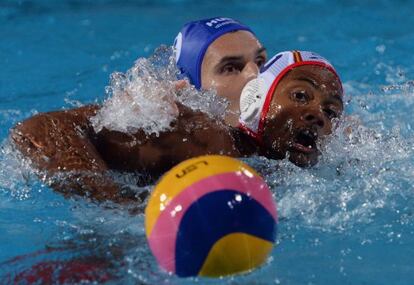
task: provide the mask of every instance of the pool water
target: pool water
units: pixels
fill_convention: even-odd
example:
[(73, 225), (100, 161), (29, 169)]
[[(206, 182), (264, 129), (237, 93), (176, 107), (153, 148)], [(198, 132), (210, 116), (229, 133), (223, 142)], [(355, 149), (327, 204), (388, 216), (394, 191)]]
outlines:
[[(106, 100), (110, 74), (116, 71), (126, 72), (138, 57), (149, 57), (160, 44), (170, 44), (183, 23), (193, 19), (221, 15), (233, 17), (251, 26), (268, 50), (269, 55), (288, 49), (311, 50), (320, 53), (334, 64), (343, 80), (346, 93), (346, 117), (339, 124), (338, 129), (324, 148), (322, 159), (316, 167), (301, 170), (287, 161), (272, 161), (256, 156), (245, 160), (262, 174), (271, 187), (278, 202), (279, 224), (277, 244), (265, 265), (248, 274), (218, 279), (222, 284), (412, 284), (414, 272), (414, 137), (412, 133), (414, 100), (414, 1), (374, 1), (230, 1), (119, 1), (111, 0), (89, 1), (3, 0), (0, 4), (0, 121), (0, 283), (31, 283), (63, 282), (74, 283), (86, 280), (111, 284), (208, 284), (217, 284), (217, 279), (181, 279), (160, 271), (146, 244), (143, 214), (131, 214), (131, 207), (111, 204), (93, 204), (81, 198), (65, 198), (41, 183), (27, 163), (22, 161), (7, 141), (9, 129), (18, 122), (39, 112), (69, 108)], [(136, 178), (132, 175), (118, 174), (125, 184), (133, 184)], [(352, 129), (352, 135), (344, 135), (350, 125)], [(48, 271), (56, 273), (49, 280)]]

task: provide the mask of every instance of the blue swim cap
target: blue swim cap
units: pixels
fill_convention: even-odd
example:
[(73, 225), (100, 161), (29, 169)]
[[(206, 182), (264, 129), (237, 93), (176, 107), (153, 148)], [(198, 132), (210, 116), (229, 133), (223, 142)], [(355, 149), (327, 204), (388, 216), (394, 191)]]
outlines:
[(245, 30), (254, 34), (249, 27), (246, 26), (231, 18), (216, 17), (216, 18), (205, 19), (186, 23), (177, 36), (174, 43), (174, 47), (176, 54), (176, 63), (182, 73), (189, 78), (190, 82), (199, 90), (201, 87), (201, 67), (204, 56), (210, 44), (215, 40), (224, 34), (235, 31), (241, 30)]

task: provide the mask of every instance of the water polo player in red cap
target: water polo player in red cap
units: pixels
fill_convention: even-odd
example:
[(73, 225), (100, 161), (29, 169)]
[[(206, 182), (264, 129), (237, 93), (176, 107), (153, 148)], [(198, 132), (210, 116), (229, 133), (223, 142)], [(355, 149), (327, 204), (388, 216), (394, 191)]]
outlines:
[[(341, 82), (334, 68), (327, 60), (312, 52), (289, 51), (278, 54), (267, 63), (257, 78), (250, 81), (243, 89), (240, 100), (240, 118), (238, 127), (232, 127), (209, 116), (180, 105), (180, 114), (170, 130), (149, 136), (142, 130), (133, 135), (126, 135), (122, 133), (105, 129), (94, 135), (93, 150), (101, 155), (102, 161), (112, 169), (141, 172), (157, 177), (176, 164), (191, 157), (207, 154), (223, 154), (235, 157), (241, 157), (257, 154), (276, 159), (284, 159), (288, 154), (290, 161), (299, 166), (308, 166), (316, 164), (319, 153), (317, 146), (328, 135), (332, 132), (334, 120), (342, 115), (343, 107), (342, 99), (343, 91)], [(123, 200), (119, 197), (119, 192), (107, 192), (104, 186), (97, 194), (90, 192), (91, 196), (97, 199)], [(53, 164), (46, 160), (43, 165), (48, 171), (52, 172), (66, 165)], [(31, 124), (23, 124), (17, 128), (15, 135), (20, 139), (20, 132), (27, 133), (26, 128)], [(33, 147), (20, 140), (20, 148), (24, 152), (24, 146)], [(84, 162), (73, 160), (74, 164)]]
[[(332, 132), (333, 120), (341, 115), (343, 110), (341, 81), (330, 63), (315, 53), (294, 51), (280, 53), (271, 59), (257, 79), (250, 81), (243, 90), (240, 101), (241, 112), (240, 127), (234, 128), (217, 121), (205, 114), (180, 105), (180, 114), (171, 130), (156, 135), (148, 136), (143, 132), (138, 132), (133, 136), (105, 129), (94, 135), (94, 143), (87, 147), (93, 147), (93, 151), (102, 154), (101, 158), (104, 163), (113, 169), (144, 172), (156, 177), (177, 163), (190, 157), (206, 154), (224, 154), (236, 157), (257, 154), (280, 160), (288, 154), (290, 161), (302, 167), (316, 164), (318, 155), (317, 142), (322, 140)], [(119, 199), (119, 192), (105, 192), (106, 188), (102, 187), (98, 193), (90, 192), (91, 196), (97, 199)], [(56, 165), (45, 159), (46, 169), (51, 172), (59, 170), (66, 165)], [(25, 132), (30, 123), (17, 128), (17, 132)], [(24, 152), (24, 146), (33, 147), (21, 140), (20, 147)], [(85, 163), (81, 160), (73, 160), (74, 165)], [(19, 141), (21, 133), (15, 133)], [(94, 167), (87, 170), (95, 171)]]
[(343, 111), (343, 90), (341, 81), (334, 68), (328, 61), (316, 53), (304, 51), (290, 51), (277, 54), (266, 64), (258, 78), (251, 81), (244, 87), (241, 97), (241, 105), (240, 128), (251, 137), (255, 139), (260, 147), (260, 153), (270, 158), (281, 159), (288, 155), (290, 161), (299, 166), (310, 166), (316, 163), (319, 152), (317, 148), (317, 142), (323, 140), (327, 135), (331, 134), (334, 120), (340, 117)]
[(319, 153), (318, 144), (332, 133), (335, 119), (340, 117), (343, 111), (342, 97), (343, 93), (341, 82), (335, 70), (327, 60), (312, 52), (281, 52), (271, 59), (257, 78), (250, 81), (244, 88), (240, 98), (241, 113), (239, 126), (235, 128), (227, 125), (203, 113), (194, 111), (179, 104), (180, 114), (170, 130), (149, 136), (142, 131), (132, 136), (125, 136), (118, 132), (105, 129), (98, 133), (100, 144), (96, 146), (100, 153), (109, 154), (111, 150), (116, 150), (116, 155), (112, 154), (105, 156), (105, 160), (111, 163), (113, 168), (127, 170), (134, 169), (157, 177), (178, 163), (191, 157), (208, 154), (223, 154), (235, 157), (243, 157), (253, 155), (262, 155), (274, 159), (282, 159), (288, 156), (290, 161), (301, 167), (314, 165), (317, 161)]

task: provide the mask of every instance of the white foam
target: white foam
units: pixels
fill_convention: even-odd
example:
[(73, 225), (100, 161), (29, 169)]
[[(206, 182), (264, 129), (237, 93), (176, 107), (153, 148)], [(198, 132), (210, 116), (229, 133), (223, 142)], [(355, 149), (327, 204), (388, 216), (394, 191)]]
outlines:
[(198, 91), (193, 86), (188, 86), (176, 91), (177, 76), (179, 72), (176, 66), (172, 49), (161, 45), (150, 59), (141, 58), (136, 61), (133, 67), (125, 73), (115, 72), (111, 75), (111, 82), (107, 89), (108, 98), (104, 103), (102, 108), (95, 117), (91, 119), (92, 125), (97, 133), (103, 128), (126, 133), (133, 133), (140, 129), (149, 134), (156, 134), (169, 129), (171, 124), (178, 117), (177, 101), (195, 110), (200, 110), (212, 116), (224, 117), (226, 106), (226, 101), (216, 96), (215, 92), (207, 91)]
[[(286, 159), (282, 161), (274, 161), (256, 157), (247, 159), (248, 163), (262, 173), (277, 198), (279, 216), (290, 227), (305, 227), (327, 231), (351, 232), (360, 225), (375, 224), (378, 215), (395, 216), (397, 220), (404, 218), (414, 198), (412, 182), (414, 178), (414, 166), (413, 159), (414, 151), (412, 134), (408, 132), (402, 123), (395, 120), (394, 116), (406, 118), (407, 114), (398, 112), (410, 106), (414, 98), (407, 97), (407, 92), (401, 93), (399, 87), (394, 94), (371, 93), (365, 94), (356, 94), (359, 100), (353, 100), (349, 103), (354, 110), (353, 117), (346, 116), (339, 122), (336, 131), (324, 144), (319, 146), (323, 154), (316, 166), (308, 169), (298, 168)], [(395, 123), (394, 127), (388, 126), (389, 122)], [(382, 101), (382, 108), (375, 105)], [(365, 109), (365, 105), (372, 106), (372, 109)]]
[(178, 114), (177, 108), (174, 103), (175, 95), (172, 82), (172, 77), (162, 78), (163, 76), (158, 72), (153, 62), (149, 59), (140, 58), (136, 61), (134, 66), (125, 73), (116, 72), (111, 75), (111, 80), (110, 85), (107, 89), (107, 93), (109, 97), (104, 103), (102, 108), (98, 113), (91, 121), (97, 133), (104, 127), (108, 129), (128, 133), (133, 133), (140, 129), (148, 133), (158, 133), (167, 129)]

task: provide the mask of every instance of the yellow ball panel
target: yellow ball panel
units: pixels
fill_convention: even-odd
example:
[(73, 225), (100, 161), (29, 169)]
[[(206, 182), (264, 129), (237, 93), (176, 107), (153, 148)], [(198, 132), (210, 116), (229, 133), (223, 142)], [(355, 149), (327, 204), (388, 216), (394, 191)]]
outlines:
[(271, 251), (273, 246), (271, 242), (243, 233), (233, 233), (222, 238), (217, 242), (214, 245), (210, 251), (206, 260), (202, 268), (199, 273), (200, 276), (213, 277), (218, 277), (248, 271), (257, 267), (266, 261), (267, 257)]
[(173, 168), (163, 176), (155, 188), (150, 198), (145, 211), (146, 219), (146, 233), (149, 237), (156, 221), (160, 214), (174, 197), (191, 185), (205, 178), (219, 174), (239, 171), (249, 175), (259, 176), (256, 171), (244, 163), (236, 159), (230, 157), (218, 155), (208, 155), (194, 158), (184, 161)]

